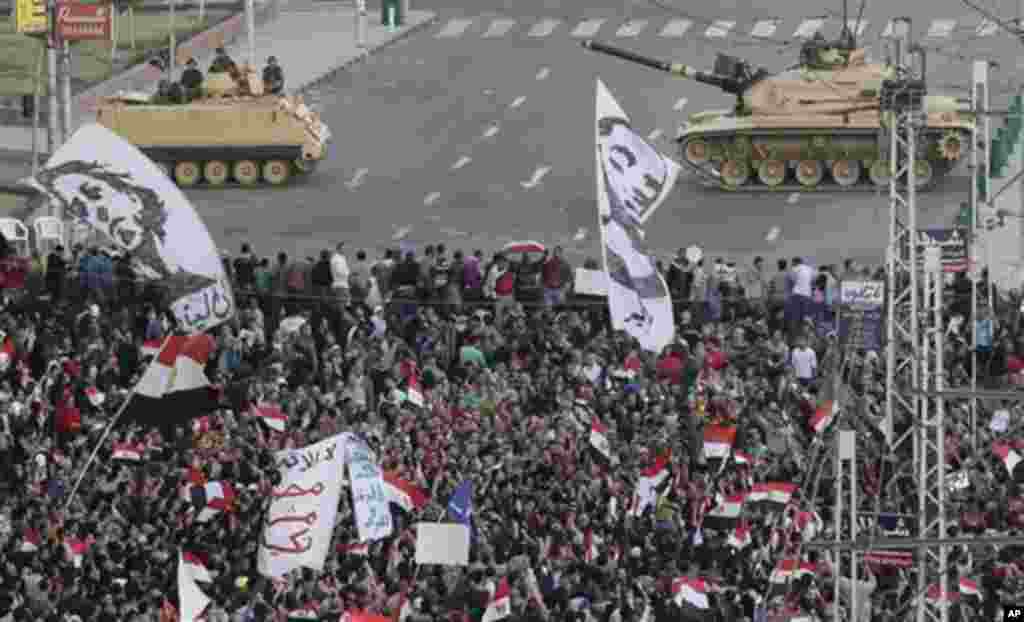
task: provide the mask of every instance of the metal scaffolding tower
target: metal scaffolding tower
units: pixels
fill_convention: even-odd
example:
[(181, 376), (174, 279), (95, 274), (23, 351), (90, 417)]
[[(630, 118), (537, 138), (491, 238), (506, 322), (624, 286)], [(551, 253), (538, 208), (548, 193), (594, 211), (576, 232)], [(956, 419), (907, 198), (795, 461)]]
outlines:
[[(929, 413), (928, 402), (919, 391), (944, 371), (940, 366), (927, 364), (927, 345), (921, 338), (920, 272), (916, 196), (917, 172), (926, 173), (927, 162), (917, 160), (919, 148), (916, 135), (926, 119), (926, 63), (923, 49), (911, 43), (911, 20), (907, 18), (894, 19), (889, 59), (894, 74), (881, 85), (881, 112), (889, 134), (890, 195), (890, 232), (887, 256), (888, 272), (886, 379), (886, 432), (892, 451), (911, 438), (920, 507), (918, 537), (940, 542), (946, 537), (943, 482), (945, 471), (943, 444), (942, 406)], [(945, 545), (921, 547), (918, 565), (918, 586), (917, 622), (948, 621), (948, 609), (946, 605)], [(910, 421), (909, 430), (899, 438), (892, 438), (892, 427), (896, 421)], [(928, 588), (937, 583), (942, 596), (936, 601), (925, 597)], [(932, 325), (935, 335), (942, 333)]]

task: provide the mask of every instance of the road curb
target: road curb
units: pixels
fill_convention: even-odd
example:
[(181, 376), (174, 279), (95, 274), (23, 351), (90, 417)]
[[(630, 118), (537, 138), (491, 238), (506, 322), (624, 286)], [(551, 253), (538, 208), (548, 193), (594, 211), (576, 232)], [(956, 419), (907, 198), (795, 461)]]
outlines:
[(299, 87), (295, 92), (305, 95), (308, 90), (316, 87), (332, 79), (341, 72), (348, 70), (375, 54), (405, 39), (410, 36), (434, 25), (439, 21), (439, 15), (436, 13), (426, 20), (409, 28), (409, 29), (395, 37), (387, 40), (364, 50), (356, 56), (351, 58), (317, 78)]

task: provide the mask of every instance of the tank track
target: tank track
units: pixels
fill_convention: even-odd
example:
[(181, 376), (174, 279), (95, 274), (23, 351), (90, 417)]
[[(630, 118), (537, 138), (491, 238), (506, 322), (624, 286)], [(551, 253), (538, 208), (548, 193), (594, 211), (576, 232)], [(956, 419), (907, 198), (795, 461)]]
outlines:
[[(680, 160), (692, 174), (695, 182), (706, 188), (735, 193), (756, 193), (799, 192), (804, 193), (827, 192), (877, 192), (888, 188), (888, 182), (879, 185), (872, 181), (862, 159), (858, 159), (862, 167), (857, 181), (849, 185), (841, 185), (832, 178), (826, 159), (816, 159), (826, 173), (816, 185), (805, 185), (794, 179), (793, 160), (788, 160), (785, 181), (776, 185), (768, 185), (759, 179), (756, 168), (752, 166), (749, 176), (742, 185), (736, 186), (723, 181), (720, 169), (721, 160), (714, 159), (701, 163), (694, 162), (688, 156), (688, 145), (698, 140), (721, 145), (734, 139), (737, 135), (733, 133), (717, 135), (695, 134), (675, 139), (679, 149)], [(927, 159), (932, 166), (932, 179), (916, 187), (919, 192), (927, 192), (939, 185), (958, 165), (958, 161)], [(922, 149), (926, 149), (941, 138), (942, 132), (934, 131), (926, 133), (927, 138)], [(874, 143), (878, 132), (858, 132), (857, 137), (863, 139), (870, 137)], [(774, 140), (787, 133), (783, 130), (763, 137)], [(743, 134), (753, 141), (762, 136), (757, 134)], [(969, 144), (969, 135), (961, 139), (961, 144)]]

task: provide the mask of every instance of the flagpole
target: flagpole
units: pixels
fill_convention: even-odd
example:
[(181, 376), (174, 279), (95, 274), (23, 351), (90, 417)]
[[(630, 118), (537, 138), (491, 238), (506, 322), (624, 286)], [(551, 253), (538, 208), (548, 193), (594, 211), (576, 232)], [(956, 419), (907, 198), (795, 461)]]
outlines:
[[(86, 474), (95, 460), (101, 447), (135, 395), (139, 383), (137, 381), (125, 400), (120, 406), (113, 418), (104, 431), (86, 463), (83, 467), (70, 493), (64, 509), (65, 514), (68, 511)], [(170, 336), (165, 338), (160, 349), (150, 362), (150, 366), (155, 362), (166, 347), (170, 340)], [(149, 371), (149, 365), (146, 370), (142, 377)]]

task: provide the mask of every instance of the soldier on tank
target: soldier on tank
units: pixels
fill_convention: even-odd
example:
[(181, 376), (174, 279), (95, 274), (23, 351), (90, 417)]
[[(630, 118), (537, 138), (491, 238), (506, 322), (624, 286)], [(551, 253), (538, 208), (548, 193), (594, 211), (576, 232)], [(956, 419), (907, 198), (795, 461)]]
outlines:
[(209, 69), (209, 73), (231, 73), (237, 70), (236, 64), (226, 52), (226, 50), (222, 47), (218, 47), (216, 50), (216, 54)]
[(277, 95), (283, 93), (284, 83), (284, 79), (283, 70), (278, 63), (275, 56), (270, 56), (267, 60), (267, 65), (263, 70), (262, 77), (264, 85), (264, 91), (268, 93)]
[(190, 58), (187, 62), (185, 71), (183, 73), (180, 81), (185, 93), (186, 99), (190, 101), (199, 97), (204, 78), (202, 73), (198, 68), (197, 62), (194, 58)]

